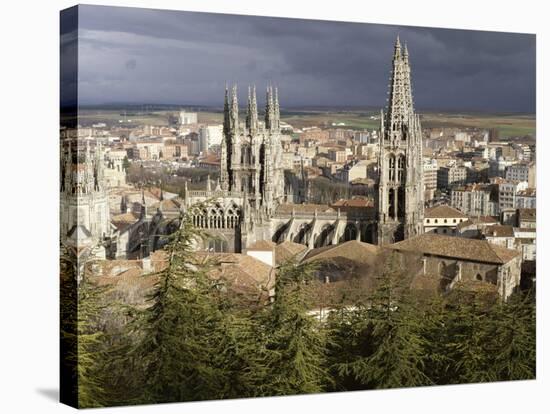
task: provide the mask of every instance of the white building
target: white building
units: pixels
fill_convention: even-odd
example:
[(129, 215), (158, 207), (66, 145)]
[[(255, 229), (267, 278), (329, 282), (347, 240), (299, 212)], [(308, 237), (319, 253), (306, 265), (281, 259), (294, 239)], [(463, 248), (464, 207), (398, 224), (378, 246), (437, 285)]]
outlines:
[(428, 200), (432, 199), (435, 191), (437, 187), (437, 176), (439, 167), (436, 159), (430, 158), (424, 158), (423, 163), (424, 185), (425, 199)]
[(114, 150), (112, 149), (107, 151), (105, 157), (106, 167), (104, 172), (106, 183), (109, 188), (125, 186), (126, 184), (126, 172), (124, 168), (124, 159), (127, 158), (127, 151), (124, 149)]
[(461, 223), (468, 220), (468, 217), (460, 211), (454, 208), (444, 205), (426, 209), (424, 217), (424, 233), (432, 233), (448, 235), (457, 235), (457, 226)]
[(205, 153), (214, 145), (220, 145), (223, 137), (223, 125), (204, 125), (199, 128), (199, 148), (200, 152)]
[(536, 173), (536, 163), (519, 163), (506, 167), (505, 177), (507, 181), (527, 181), (530, 187), (536, 187), (536, 181), (535, 177)]
[(525, 181), (520, 181), (518, 182), (507, 182), (499, 184), (499, 210), (510, 209), (516, 208), (518, 192), (528, 189), (528, 183)]
[(498, 214), (498, 202), (491, 200), (492, 185), (473, 184), (468, 186), (456, 188), (451, 191), (451, 206), (458, 209), (468, 216), (493, 216)]
[(526, 188), (528, 189), (518, 191), (516, 198), (516, 208), (527, 208), (532, 209), (536, 208), (536, 188)]
[(197, 123), (198, 119), (197, 113), (195, 112), (180, 111), (179, 116), (179, 121), (180, 125), (184, 125), (195, 124)]
[(370, 164), (376, 163), (376, 160), (361, 160), (356, 163), (352, 165), (345, 166), (342, 170), (342, 176), (341, 174), (342, 181), (348, 182), (348, 183), (358, 179), (366, 179), (368, 176), (368, 169)]

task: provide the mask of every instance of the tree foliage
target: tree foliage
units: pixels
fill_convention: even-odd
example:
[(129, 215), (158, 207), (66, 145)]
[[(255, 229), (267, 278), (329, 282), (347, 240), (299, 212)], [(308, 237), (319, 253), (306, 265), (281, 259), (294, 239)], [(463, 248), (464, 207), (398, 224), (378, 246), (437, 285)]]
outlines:
[[(333, 332), (340, 343), (335, 350), (334, 372), (345, 381), (351, 383), (352, 389), (405, 387), (425, 385), (432, 383), (424, 371), (426, 343), (422, 321), (415, 312), (413, 299), (404, 283), (403, 273), (396, 254), (387, 255), (383, 271), (377, 279), (377, 287), (364, 304), (347, 312), (333, 320)], [(338, 354), (343, 350), (344, 359)]]
[(323, 391), (323, 386), (330, 381), (326, 367), (326, 357), (324, 333), (315, 318), (308, 313), (311, 305), (308, 299), (308, 286), (313, 280), (315, 267), (310, 264), (297, 264), (289, 260), (278, 269), (276, 282), (274, 303), (267, 311), (263, 321), (266, 347), (268, 351), (267, 368), (264, 383), (265, 390), (261, 395), (285, 395), (309, 393), (317, 393)]
[[(207, 260), (198, 260), (194, 249), (196, 241), (206, 236), (193, 227), (188, 217), (182, 217), (180, 229), (172, 235), (165, 247), (167, 266), (158, 272), (141, 277), (154, 278), (155, 283), (145, 306), (121, 306), (117, 311), (127, 315), (127, 324), (119, 331), (105, 332), (100, 321), (103, 291), (94, 284), (84, 282), (78, 289), (79, 312), (75, 323), (62, 324), (63, 339), (79, 337), (77, 349), (70, 356), (78, 365), (78, 390), (81, 406), (96, 406), (298, 394), (350, 390), (404, 387), (535, 378), (536, 368), (535, 300), (533, 294), (517, 293), (506, 301), (492, 300), (472, 292), (422, 298), (412, 289), (410, 271), (395, 254), (387, 254), (372, 289), (353, 296), (353, 302), (335, 307), (326, 321), (319, 321), (311, 312), (315, 307), (311, 288), (316, 278), (316, 268), (310, 264), (287, 262), (276, 269), (275, 294), (270, 301), (252, 306), (233, 292), (229, 281), (212, 278), (211, 263)], [(76, 316), (70, 307), (62, 308), (62, 317)]]

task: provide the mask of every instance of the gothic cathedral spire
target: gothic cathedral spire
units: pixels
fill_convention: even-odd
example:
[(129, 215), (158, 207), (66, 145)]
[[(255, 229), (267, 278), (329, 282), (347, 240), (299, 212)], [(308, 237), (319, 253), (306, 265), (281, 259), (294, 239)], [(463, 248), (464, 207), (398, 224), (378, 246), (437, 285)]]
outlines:
[(266, 99), (265, 122), (265, 126), (266, 130), (271, 130), (274, 126), (274, 110), (273, 95), (273, 91), (271, 86), (268, 86), (266, 92)]
[(254, 85), (251, 90), (250, 86), (248, 89), (248, 108), (246, 122), (246, 126), (249, 132), (252, 137), (258, 130), (258, 115), (257, 111), (256, 90)]
[(380, 138), (380, 146), (378, 164), (378, 244), (384, 244), (396, 242), (421, 233), (423, 229), (423, 213), (424, 209), (423, 194), (422, 144), (420, 124), (418, 117), (414, 112), (410, 75), (409, 56), (407, 46), (402, 47), (398, 36), (394, 46), (392, 69), (389, 87), (389, 99), (385, 114), (381, 111)]

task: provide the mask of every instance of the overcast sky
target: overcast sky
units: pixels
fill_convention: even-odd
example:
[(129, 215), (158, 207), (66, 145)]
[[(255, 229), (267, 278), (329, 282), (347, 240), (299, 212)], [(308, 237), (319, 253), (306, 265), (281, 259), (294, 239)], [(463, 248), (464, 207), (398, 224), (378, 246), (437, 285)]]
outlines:
[[(240, 88), (240, 100), (244, 103), (246, 85), (255, 84), (260, 91), (270, 82), (279, 87), (281, 107), (312, 106), (383, 106), (385, 102), (394, 41), (397, 35), (408, 44), (411, 64), (414, 99), (417, 108), (535, 112), (535, 35), (502, 33), (291, 19), (95, 6), (79, 6), (79, 99), (81, 104), (97, 104), (122, 102), (203, 105), (222, 105), (225, 82), (236, 82)], [(66, 34), (62, 40), (71, 38)]]

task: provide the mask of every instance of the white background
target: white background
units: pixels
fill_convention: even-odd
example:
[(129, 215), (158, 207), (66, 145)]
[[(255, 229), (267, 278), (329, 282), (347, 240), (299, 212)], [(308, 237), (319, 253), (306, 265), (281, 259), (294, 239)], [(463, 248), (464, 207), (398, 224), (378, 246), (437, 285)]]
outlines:
[[(57, 403), (58, 387), (58, 166), (59, 10), (74, 5), (72, 1), (52, 0), (38, 1), (9, 0), (2, 2), (0, 57), (0, 168), (1, 186), (0, 219), (0, 319), (0, 411), (6, 413), (24, 412), (31, 413), (68, 412), (73, 409)], [(549, 96), (549, 22), (543, 1), (416, 1), (412, 0), (358, 1), (303, 2), (282, 0), (262, 1), (241, 0), (221, 1), (206, 0), (170, 1), (122, 1), (88, 2), (95, 4), (122, 5), (172, 9), (395, 24), (528, 32), (537, 34), (537, 126), (539, 202), (538, 227), (538, 380), (526, 382), (438, 387), (400, 390), (372, 391), (300, 397), (273, 398), (106, 409), (101, 412), (170, 413), (181, 412), (206, 413), (223, 411), (230, 413), (331, 412), (414, 412), (446, 414), (470, 412), (497, 413), (549, 413), (550, 389), (548, 360), (542, 351), (548, 347), (548, 328), (543, 332), (543, 322), (548, 321), (547, 260), (548, 222), (545, 204), (550, 200), (546, 180), (548, 176), (548, 114), (543, 105)]]

